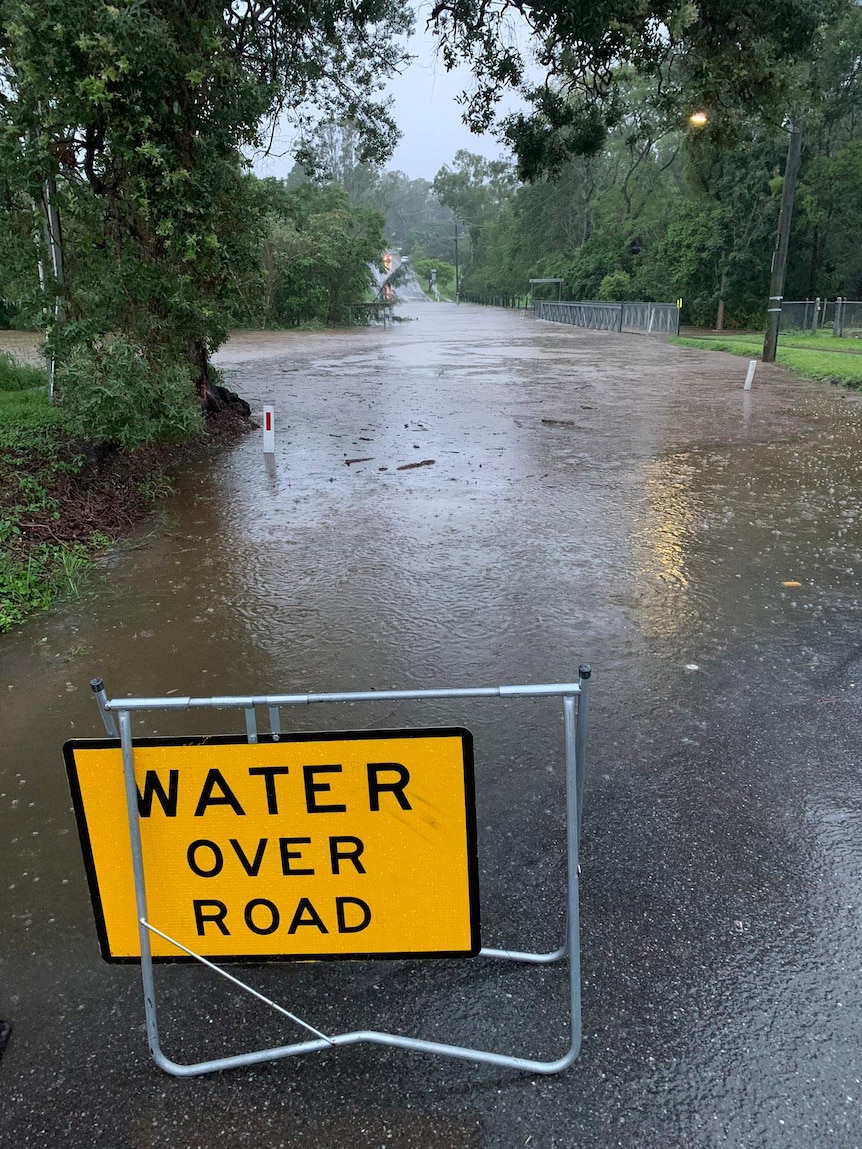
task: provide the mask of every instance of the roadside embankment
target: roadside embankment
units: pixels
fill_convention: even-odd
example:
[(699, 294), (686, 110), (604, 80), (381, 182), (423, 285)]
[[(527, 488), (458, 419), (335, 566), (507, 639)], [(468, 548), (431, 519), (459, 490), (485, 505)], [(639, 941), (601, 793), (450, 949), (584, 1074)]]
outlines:
[(242, 435), (249, 422), (229, 410), (206, 420), (204, 433), (176, 445), (144, 444), (128, 451), (109, 441), (88, 441), (70, 434), (61, 408), (49, 405), (42, 370), (0, 352), (0, 634), (60, 597), (77, 594), (83, 577), (95, 558), (129, 530), (159, 497), (170, 492), (169, 471), (177, 463), (194, 459), (217, 443)]

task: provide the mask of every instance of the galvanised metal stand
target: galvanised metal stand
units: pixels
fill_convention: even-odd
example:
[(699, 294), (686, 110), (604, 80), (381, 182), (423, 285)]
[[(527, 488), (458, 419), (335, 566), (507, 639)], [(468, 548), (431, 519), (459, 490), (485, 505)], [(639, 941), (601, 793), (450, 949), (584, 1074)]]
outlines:
[[(121, 739), (141, 952), (141, 963), (148, 1041), (154, 1061), (167, 1073), (184, 1078), (359, 1043), (370, 1043), (467, 1060), (531, 1073), (555, 1074), (569, 1067), (579, 1055), (582, 1030), (581, 1015), (578, 857), (586, 752), (590, 667), (581, 666), (577, 683), (502, 686), (483, 688), (215, 697), (208, 698), (168, 697), (108, 699), (102, 679), (91, 680), (108, 736)], [(369, 1030), (326, 1035), (215, 964), (166, 935), (148, 920), (135, 778), (131, 713), (205, 708), (243, 709), (248, 742), (257, 742), (256, 708), (267, 707), (271, 734), (281, 734), (280, 708), (323, 703), (401, 701), (432, 699), (561, 697), (562, 698), (565, 738), (567, 855), (567, 930), (563, 944), (555, 951), (539, 953), (483, 948), (479, 956), (502, 960), (544, 965), (568, 958), (570, 999), (570, 1044), (564, 1055), (553, 1061), (542, 1061)], [(290, 1019), (312, 1034), (311, 1040), (190, 1064), (180, 1064), (165, 1056), (160, 1046), (150, 933), (163, 937), (189, 956)]]

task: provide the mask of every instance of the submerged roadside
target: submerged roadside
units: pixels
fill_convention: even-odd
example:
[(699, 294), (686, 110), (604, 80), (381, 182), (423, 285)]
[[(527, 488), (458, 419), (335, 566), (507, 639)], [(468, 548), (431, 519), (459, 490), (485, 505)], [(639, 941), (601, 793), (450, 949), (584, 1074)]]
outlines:
[(9, 630), (60, 598), (76, 595), (89, 567), (100, 554), (129, 532), (157, 499), (171, 492), (170, 472), (178, 463), (194, 461), (222, 443), (233, 441), (251, 427), (249, 421), (230, 408), (205, 418), (202, 432), (178, 443), (142, 445), (126, 450), (113, 440), (88, 440), (72, 433), (61, 408), (49, 405), (42, 371), (7, 354), (0, 354), (0, 634)]

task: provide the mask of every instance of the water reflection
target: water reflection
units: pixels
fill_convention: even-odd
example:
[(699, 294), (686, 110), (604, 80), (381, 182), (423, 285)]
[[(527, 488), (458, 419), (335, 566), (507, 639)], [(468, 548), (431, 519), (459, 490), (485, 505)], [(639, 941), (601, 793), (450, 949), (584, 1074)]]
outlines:
[(682, 634), (691, 635), (697, 622), (698, 604), (692, 590), (690, 567), (691, 552), (696, 540), (696, 504), (692, 484), (696, 470), (687, 454), (657, 460), (645, 468), (643, 483), (643, 507), (639, 519), (646, 525), (636, 526), (632, 536), (634, 579), (641, 589), (637, 595), (639, 621), (649, 639), (666, 641)]

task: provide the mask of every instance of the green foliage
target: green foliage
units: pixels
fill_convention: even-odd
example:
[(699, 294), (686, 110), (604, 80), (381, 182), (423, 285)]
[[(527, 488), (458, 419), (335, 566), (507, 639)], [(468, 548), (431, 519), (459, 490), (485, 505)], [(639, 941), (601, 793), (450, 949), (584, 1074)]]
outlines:
[(720, 263), (723, 249), (726, 214), (721, 205), (712, 205), (696, 199), (683, 199), (676, 203), (671, 212), (665, 237), (660, 246), (659, 259), (669, 283), (674, 285), (675, 294), (684, 300), (684, 320), (699, 325), (710, 325), (715, 318), (720, 278)]
[(433, 188), (441, 203), (452, 210), (459, 221), (467, 227), (474, 241), (483, 227), (510, 197), (516, 185), (514, 172), (510, 163), (504, 160), (489, 160), (462, 149), (455, 154), (453, 169), (444, 164), (435, 177)]
[[(404, 254), (421, 259), (430, 258), (453, 263), (455, 256), (455, 224), (454, 219), (450, 222), (430, 221), (412, 226), (407, 230), (401, 247)], [(468, 248), (464, 245), (469, 242), (465, 234), (459, 233), (459, 255), (468, 256)]]
[(529, 97), (536, 107), (532, 114), (515, 113), (505, 120), (504, 136), (518, 158), (517, 171), (521, 179), (531, 182), (545, 175), (555, 176), (560, 173), (573, 156), (593, 156), (599, 152), (607, 137), (608, 121), (596, 105), (587, 101), (567, 99), (562, 93), (543, 86), (534, 90)]
[(799, 286), (793, 295), (802, 298), (811, 294), (830, 295), (840, 294), (852, 298), (862, 298), (862, 262), (858, 257), (858, 238), (862, 233), (862, 205), (858, 191), (862, 183), (862, 139), (854, 139), (830, 155), (820, 155), (813, 159), (805, 171), (797, 194), (799, 198), (796, 233), (811, 253), (811, 274), (806, 277), (796, 276), (795, 281)]
[[(618, 68), (613, 81), (619, 99), (616, 117), (598, 153), (565, 161), (554, 180), (539, 178), (512, 191), (485, 213), (463, 287), (487, 295), (524, 292), (529, 278), (563, 276), (570, 299), (625, 294), (630, 298), (663, 301), (684, 300), (682, 322), (705, 326), (748, 327), (763, 323), (787, 149), (787, 131), (736, 106), (713, 108), (706, 129), (682, 129), (674, 100), (694, 97), (682, 67), (673, 101), (663, 104), (642, 77)], [(808, 82), (796, 81), (795, 98), (806, 108), (802, 122), (805, 147), (793, 221), (785, 298), (862, 295), (862, 256), (858, 238), (862, 222), (862, 70), (862, 8), (853, 8), (821, 38)], [(481, 184), (477, 172), (467, 178)]]
[(57, 500), (51, 491), (57, 481), (80, 468), (80, 460), (58, 453), (58, 446), (62, 441), (65, 423), (62, 411), (48, 404), (46, 390), (43, 384), (37, 389), (0, 392), (0, 633), (18, 625), (32, 612), (47, 607), (57, 596), (78, 588), (83, 567), (83, 547), (61, 543), (40, 542), (27, 546), (27, 524), (34, 519), (50, 529), (58, 517)]
[(85, 577), (92, 566), (92, 552), (97, 549), (94, 536), (93, 546), (89, 547), (82, 544), (41, 544), (31, 548), (23, 555), (12, 549), (0, 549), (0, 635), (23, 623), (29, 615), (45, 609), (60, 597), (76, 597), (80, 594)]
[(33, 366), (19, 363), (8, 353), (0, 352), (0, 392), (21, 391), (46, 386), (45, 372)]
[(453, 265), (441, 260), (428, 259), (411, 260), (411, 264), (420, 283), (423, 287), (429, 282), (432, 270), (437, 272), (436, 281), (438, 289), (442, 294), (447, 294), (454, 289), (455, 281), (455, 269)]
[(597, 295), (598, 300), (620, 302), (631, 299), (631, 277), (626, 271), (618, 270), (607, 274), (601, 281)]
[(27, 615), (49, 606), (54, 597), (59, 562), (51, 548), (44, 546), (34, 550), (23, 559), (0, 550), (0, 634), (23, 622)]
[(246, 279), (239, 290), (245, 305), (238, 317), (244, 322), (269, 326), (297, 326), (304, 323), (343, 323), (348, 305), (363, 300), (372, 282), (371, 264), (378, 263), (385, 245), (382, 232), (383, 218), (377, 211), (350, 205), (346, 192), (338, 184), (318, 185), (310, 181), (290, 187), (277, 180), (262, 180), (257, 190), (267, 208), (262, 245), (262, 269)]
[(58, 597), (78, 594), (95, 555), (105, 550), (112, 541), (102, 532), (89, 533), (86, 527), (106, 490), (110, 490), (109, 505), (114, 506), (117, 495), (124, 499), (124, 508), (130, 509), (168, 492), (170, 488), (159, 469), (158, 455), (153, 452), (140, 453), (132, 460), (124, 460), (123, 473), (139, 475), (123, 492), (110, 489), (110, 480), (94, 471), (71, 437), (65, 410), (48, 404), (45, 387), (26, 391), (0, 391), (0, 633), (20, 624), (27, 616), (50, 605)]
[(167, 476), (160, 474), (146, 478), (139, 486), (139, 493), (142, 499), (148, 503), (157, 501), (157, 500), (173, 493), (173, 487)]
[(595, 234), (580, 248), (576, 251), (566, 265), (564, 276), (571, 299), (586, 300), (599, 298), (599, 293), (602, 283), (612, 275), (620, 273), (624, 250), (624, 241), (613, 237)]
[(367, 148), (356, 125), (349, 121), (331, 121), (319, 125), (311, 138), (307, 139), (301, 147), (299, 159), (306, 175), (314, 185), (333, 185), (342, 188), (351, 204), (367, 204), (380, 186), (380, 165), (375, 160), (376, 152)]
[(128, 449), (145, 442), (163, 442), (178, 441), (200, 430), (202, 415), (190, 384), (190, 368), (184, 363), (170, 365), (147, 356), (143, 349), (117, 337), (91, 347), (77, 346), (57, 375), (57, 389), (62, 398), (66, 424), (70, 432), (83, 438), (113, 440)]
[[(120, 334), (153, 365), (189, 361), (195, 374), (186, 381), (204, 393), (211, 381), (208, 355), (226, 336), (238, 282), (249, 282), (259, 267), (264, 211), (248, 176), (244, 149), (260, 147), (266, 121), (283, 114), (307, 135), (317, 117), (329, 121), (347, 115), (356, 128), (364, 157), (377, 163), (391, 148), (397, 135), (386, 103), (375, 99), (382, 77), (399, 68), (405, 56), (397, 41), (413, 21), (405, 0), (310, 0), (299, 7), (286, 3), (204, 4), (94, 3), (90, 0), (0, 0), (0, 267), (0, 295), (47, 324), (52, 344), (61, 359)], [(62, 219), (63, 267), (52, 263), (42, 245), (42, 224), (52, 211)], [(171, 393), (162, 400), (130, 405), (128, 415), (142, 412), (149, 428), (162, 426), (162, 414), (179, 410)], [(149, 374), (153, 386), (173, 388), (174, 375), (162, 368)], [(80, 377), (80, 356), (69, 368)], [(144, 428), (126, 434), (139, 442)], [(35, 271), (41, 257), (43, 285)]]

